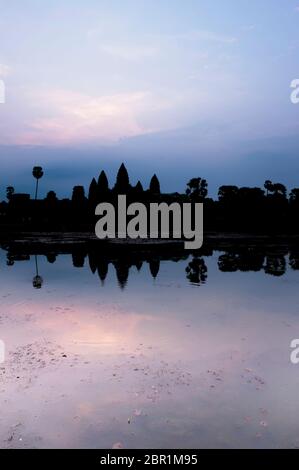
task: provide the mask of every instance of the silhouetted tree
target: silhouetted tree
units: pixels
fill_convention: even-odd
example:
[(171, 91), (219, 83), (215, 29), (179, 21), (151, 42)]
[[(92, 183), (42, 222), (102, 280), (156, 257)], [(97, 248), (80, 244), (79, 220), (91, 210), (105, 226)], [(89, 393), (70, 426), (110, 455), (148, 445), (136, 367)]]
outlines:
[(51, 202), (51, 203), (56, 202), (58, 201), (56, 193), (52, 190), (48, 192), (46, 197), (46, 201)]
[(238, 197), (240, 198), (240, 202), (243, 203), (249, 203), (253, 205), (257, 203), (261, 203), (264, 197), (264, 192), (262, 189), (258, 188), (241, 187), (238, 192)]
[(274, 195), (276, 196), (280, 196), (281, 197), (286, 198), (287, 191), (285, 186), (283, 184), (279, 183), (275, 183), (273, 186)]
[(264, 188), (266, 189), (266, 194), (268, 197), (270, 191), (272, 194), (273, 190), (273, 184), (270, 180), (266, 180), (264, 184)]
[(290, 192), (289, 199), (291, 203), (295, 203), (299, 202), (299, 188), (293, 188)]
[(269, 192), (270, 193), (278, 198), (279, 196), (285, 198), (287, 193), (286, 188), (283, 184), (279, 183), (273, 183), (269, 180), (266, 180), (264, 186), (267, 192), (267, 196), (269, 196)]
[(6, 190), (6, 196), (8, 201), (10, 201), (11, 200), (14, 193), (15, 192), (14, 187), (10, 186), (8, 186)]
[(218, 194), (219, 201), (231, 203), (234, 199), (235, 201), (238, 195), (239, 189), (237, 186), (231, 185), (224, 185), (219, 187)]
[(74, 186), (72, 194), (72, 202), (75, 203), (81, 203), (85, 201), (85, 191), (83, 186)]
[(35, 198), (35, 200), (37, 199), (38, 187), (39, 178), (40, 179), (41, 179), (44, 173), (43, 172), (42, 167), (38, 166), (35, 166), (33, 169), (32, 174), (33, 176), (36, 180)]
[(187, 186), (186, 193), (193, 202), (203, 202), (206, 197), (207, 197), (208, 193), (208, 184), (206, 180), (201, 178), (192, 178), (187, 184)]

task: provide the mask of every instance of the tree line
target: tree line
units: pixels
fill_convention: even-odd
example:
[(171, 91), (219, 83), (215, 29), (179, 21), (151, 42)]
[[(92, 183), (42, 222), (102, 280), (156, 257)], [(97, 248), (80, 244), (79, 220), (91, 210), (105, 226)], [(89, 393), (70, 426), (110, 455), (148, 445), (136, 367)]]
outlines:
[(93, 231), (95, 220), (94, 212), (96, 205), (102, 202), (116, 203), (118, 194), (127, 194), (128, 203), (136, 201), (146, 204), (153, 202), (177, 203), (182, 204), (188, 202), (200, 202), (204, 204), (204, 224), (205, 230), (216, 231), (225, 231), (275, 233), (299, 233), (299, 188), (294, 188), (288, 192), (286, 186), (280, 183), (266, 180), (263, 188), (255, 187), (239, 187), (235, 185), (223, 185), (219, 187), (217, 199), (210, 198), (208, 194), (208, 183), (206, 179), (199, 177), (193, 178), (187, 183), (185, 193), (162, 193), (159, 180), (155, 173), (151, 179), (148, 188), (144, 188), (139, 180), (136, 185), (132, 185), (125, 165), (121, 163), (114, 185), (110, 186), (106, 173), (102, 170), (97, 178), (92, 178), (87, 193), (82, 185), (74, 186), (70, 198), (59, 199), (54, 190), (49, 191), (44, 199), (38, 199), (39, 182), (44, 175), (43, 167), (37, 166), (33, 168), (32, 174), (36, 181), (33, 200), (29, 194), (16, 193), (14, 186), (8, 186), (6, 192), (6, 199), (0, 203), (0, 223), (2, 231), (14, 229), (43, 231), (48, 230), (64, 231), (69, 230)]
[[(188, 281), (193, 284), (200, 286), (206, 283), (208, 279), (208, 268), (205, 259), (214, 255), (214, 249), (205, 247), (199, 254), (195, 254), (190, 258), (186, 252), (174, 255), (162, 253), (133, 252), (129, 253), (124, 252), (119, 256), (92, 250), (85, 246), (71, 252), (73, 268), (82, 268), (87, 265), (93, 275), (97, 275), (102, 285), (104, 285), (109, 269), (114, 268), (119, 287), (123, 289), (127, 284), (131, 270), (137, 269), (138, 273), (144, 264), (148, 265), (148, 270), (153, 279), (158, 278), (161, 262), (170, 260), (174, 262), (186, 260), (185, 274)], [(293, 270), (299, 270), (299, 253), (297, 248), (281, 247), (252, 247), (232, 248), (218, 255), (217, 264), (220, 272), (262, 272), (268, 275), (279, 277), (283, 276), (289, 268)], [(7, 265), (12, 266), (19, 261), (29, 261), (32, 255), (7, 251)], [(34, 254), (35, 271), (32, 283), (34, 288), (40, 289), (43, 285), (43, 278), (40, 274), (38, 261), (41, 255)], [(60, 251), (51, 251), (44, 255), (49, 263), (55, 263)]]

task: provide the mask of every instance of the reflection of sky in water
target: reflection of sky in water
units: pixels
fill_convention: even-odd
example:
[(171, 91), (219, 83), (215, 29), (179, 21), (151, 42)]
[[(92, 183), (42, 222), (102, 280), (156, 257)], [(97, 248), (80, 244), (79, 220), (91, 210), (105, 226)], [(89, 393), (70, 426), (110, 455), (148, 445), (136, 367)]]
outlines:
[(58, 256), (55, 264), (49, 264), (44, 257), (39, 256), (39, 271), (45, 282), (41, 290), (32, 289), (32, 279), (35, 274), (34, 258), (8, 267), (3, 251), (1, 257), (1, 305), (0, 318), (1, 338), (6, 342), (7, 358), (1, 369), (0, 396), (2, 413), (0, 433), (1, 447), (45, 447), (49, 446), (102, 447), (122, 446), (127, 447), (293, 447), (299, 445), (297, 416), (299, 411), (298, 389), (299, 381), (299, 366), (290, 365), (290, 341), (299, 336), (299, 322), (297, 308), (298, 273), (289, 269), (283, 277), (273, 277), (260, 272), (245, 272), (221, 273), (217, 267), (218, 254), (205, 259), (208, 270), (208, 281), (200, 287), (188, 283), (185, 270), (190, 259), (177, 262), (162, 260), (157, 278), (152, 279), (148, 264), (144, 263), (140, 271), (132, 267), (125, 290), (119, 289), (114, 269), (111, 265), (104, 285), (85, 263), (85, 268), (73, 268), (70, 254)]

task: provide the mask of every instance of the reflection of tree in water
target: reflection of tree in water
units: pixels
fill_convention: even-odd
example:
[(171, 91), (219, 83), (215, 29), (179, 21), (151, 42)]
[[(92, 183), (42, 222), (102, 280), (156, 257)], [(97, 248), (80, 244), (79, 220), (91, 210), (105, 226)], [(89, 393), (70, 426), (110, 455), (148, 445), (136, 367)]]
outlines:
[(160, 268), (160, 260), (158, 259), (153, 259), (149, 261), (149, 266), (151, 274), (155, 280), (159, 272)]
[(203, 258), (199, 258), (195, 256), (189, 263), (186, 269), (187, 277), (188, 280), (193, 284), (195, 284), (200, 285), (205, 283), (207, 279), (207, 268), (205, 262)]
[(77, 268), (81, 268), (84, 267), (85, 259), (85, 254), (82, 252), (73, 252), (72, 254), (72, 258), (73, 266)]
[(243, 272), (250, 271), (260, 271), (263, 267), (264, 259), (264, 255), (259, 252), (252, 249), (247, 249), (239, 253), (228, 252), (219, 256), (218, 263), (218, 267), (220, 271), (225, 272), (235, 272), (239, 270)]
[[(131, 267), (141, 270), (143, 263), (147, 263), (151, 274), (154, 279), (158, 276), (161, 261), (181, 262), (188, 259), (189, 254), (184, 251), (180, 253), (151, 253), (144, 251), (129, 251), (105, 252), (97, 250), (93, 247), (89, 248), (77, 247), (69, 252), (72, 258), (74, 268), (80, 268), (84, 266), (86, 256), (88, 256), (89, 266), (92, 273), (97, 274), (103, 285), (107, 277), (110, 263), (114, 266), (119, 287), (123, 290), (127, 284)], [(218, 267), (221, 272), (252, 271), (262, 270), (267, 274), (275, 276), (281, 276), (285, 274), (287, 267), (286, 256), (290, 252), (286, 246), (261, 246), (257, 245), (237, 248), (227, 247), (226, 252), (222, 252), (218, 259)], [(198, 285), (204, 284), (207, 280), (208, 273), (204, 258), (213, 254), (213, 250), (206, 252), (200, 251), (195, 254), (186, 269), (186, 277), (192, 283)], [(17, 252), (13, 249), (7, 252), (7, 258), (6, 262), (8, 266), (13, 266), (16, 261), (30, 260), (30, 255)], [(292, 247), (289, 256), (289, 264), (292, 269), (299, 270), (299, 251)], [(38, 271), (38, 255), (33, 255), (35, 258), (36, 274), (32, 281), (34, 288), (39, 289), (43, 286), (43, 280)], [(55, 251), (51, 249), (48, 253), (43, 253), (49, 263), (54, 263), (58, 255), (66, 251)]]
[[(15, 254), (8, 252), (6, 256), (7, 257), (7, 261), (6, 262), (7, 266), (13, 266), (16, 260), (17, 261), (30, 261), (30, 255), (28, 254)], [(43, 278), (39, 275), (38, 266), (38, 259), (37, 255), (34, 255), (35, 261), (35, 268), (36, 272), (34, 277), (32, 281), (32, 284), (34, 288), (39, 289), (42, 287), (43, 283)], [(54, 254), (55, 258), (56, 260), (56, 256)]]
[(286, 268), (286, 262), (284, 254), (280, 253), (271, 253), (266, 256), (266, 263), (265, 260), (265, 256), (258, 250), (249, 249), (243, 252), (235, 253), (229, 252), (219, 256), (218, 265), (219, 270), (223, 272), (250, 271), (260, 271), (262, 268), (266, 274), (277, 276), (281, 276), (285, 274)]
[(264, 260), (264, 255), (263, 255), (259, 252), (257, 252), (253, 250), (249, 250), (245, 252), (240, 254), (239, 259), (239, 269), (244, 272), (251, 271), (257, 272), (261, 270), (263, 266)]
[(34, 288), (39, 289), (42, 287), (43, 283), (43, 278), (39, 275), (38, 268), (38, 259), (36, 254), (35, 256), (35, 262), (36, 274), (33, 279), (32, 283)]
[(218, 267), (220, 271), (225, 272), (236, 272), (238, 269), (238, 258), (236, 254), (230, 253), (226, 253), (224, 254), (219, 256), (218, 263)]
[(6, 256), (7, 260), (6, 262), (7, 266), (13, 266), (16, 261), (29, 261), (30, 259), (30, 255), (26, 254), (19, 254), (8, 252)]
[(56, 259), (57, 257), (55, 253), (50, 253), (46, 255), (48, 263), (52, 264), (56, 262)]
[(269, 274), (275, 276), (281, 276), (285, 274), (286, 270), (286, 261), (284, 256), (282, 255), (268, 255), (266, 258), (266, 263), (264, 267), (265, 274)]
[(299, 270), (299, 252), (297, 252), (291, 251), (290, 254), (289, 259), (289, 263), (290, 267), (294, 270)]
[(12, 254), (8, 252), (6, 256), (7, 260), (6, 261), (7, 266), (13, 266), (14, 264), (14, 258)]

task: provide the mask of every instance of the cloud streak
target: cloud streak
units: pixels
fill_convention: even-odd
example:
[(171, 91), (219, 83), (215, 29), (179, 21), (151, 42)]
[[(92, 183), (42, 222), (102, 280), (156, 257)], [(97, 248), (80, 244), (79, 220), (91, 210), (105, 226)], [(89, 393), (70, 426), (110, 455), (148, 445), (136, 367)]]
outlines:
[(200, 30), (194, 30), (189, 32), (177, 35), (176, 36), (177, 38), (196, 41), (208, 42), (226, 44), (232, 44), (237, 42), (238, 38), (235, 36), (231, 36), (213, 32), (214, 31)]
[[(80, 93), (63, 90), (46, 90), (48, 91), (30, 92), (30, 98), (40, 110), (41, 116), (27, 123), (26, 130), (19, 135), (17, 144), (29, 144), (33, 145), (46, 144), (61, 144), (78, 143), (90, 140), (108, 141), (113, 142), (124, 136), (130, 137), (142, 134), (148, 131), (138, 123), (138, 115), (148, 96), (148, 92), (140, 92), (126, 93), (104, 96), (90, 96)], [(42, 116), (44, 108), (48, 110), (47, 116)]]
[(158, 52), (157, 48), (152, 46), (125, 44), (127, 45), (115, 44), (104, 44), (100, 46), (100, 50), (105, 53), (120, 59), (130, 61), (139, 61), (143, 59), (151, 58), (155, 57)]

